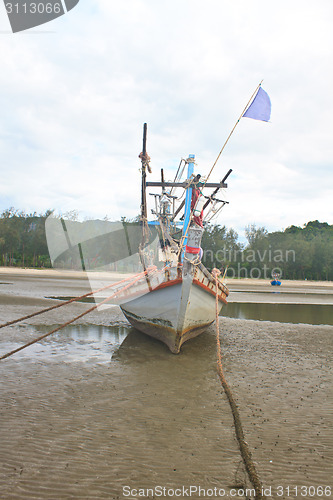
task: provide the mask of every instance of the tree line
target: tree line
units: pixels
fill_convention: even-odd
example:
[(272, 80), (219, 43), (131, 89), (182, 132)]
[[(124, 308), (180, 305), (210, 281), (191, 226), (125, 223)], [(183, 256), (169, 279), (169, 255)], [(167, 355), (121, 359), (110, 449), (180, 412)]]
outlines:
[[(309, 222), (302, 227), (293, 225), (282, 231), (268, 232), (266, 228), (252, 224), (245, 227), (246, 244), (241, 243), (236, 231), (223, 225), (213, 224), (206, 225), (202, 240), (203, 255), (202, 262), (209, 269), (216, 267), (224, 269), (227, 276), (236, 277), (263, 278), (269, 279), (273, 272), (285, 279), (333, 280), (333, 225), (316, 220)], [(50, 210), (40, 214), (23, 212), (10, 208), (0, 213), (0, 266), (30, 267), (37, 268), (52, 267), (48, 249), (45, 228), (45, 221), (54, 212)], [(129, 221), (123, 218), (121, 222), (125, 225), (124, 243), (117, 236), (118, 254), (126, 243), (130, 243), (132, 225), (138, 225), (137, 221)], [(97, 261), (110, 249), (110, 240), (99, 236), (100, 245), (104, 252), (98, 252), (97, 246), (92, 249), (90, 242), (90, 254), (96, 256)], [(66, 265), (65, 258), (61, 261), (64, 266), (70, 264), (74, 268), (80, 268), (82, 257), (82, 250), (79, 246), (76, 261), (73, 257), (72, 250), (68, 252)], [(83, 223), (78, 222), (74, 211), (63, 216), (58, 216), (59, 221), (65, 219), (78, 226)], [(98, 223), (98, 234), (107, 233), (105, 229), (102, 230), (103, 224), (116, 224), (105, 221), (90, 221), (86, 225)], [(133, 232), (133, 239), (137, 233)]]
[(28, 214), (12, 207), (2, 212), (0, 216), (0, 265), (5, 266), (32, 267), (51, 267), (51, 262), (49, 256), (45, 232), (45, 221), (48, 216), (52, 214), (52, 210), (48, 210), (43, 214), (32, 213)]
[(207, 268), (223, 266), (228, 276), (235, 277), (262, 278), (270, 279), (273, 272), (285, 279), (316, 280), (333, 280), (333, 225), (315, 220), (307, 223), (302, 227), (292, 225), (283, 231), (268, 232), (264, 227), (258, 227), (254, 224), (248, 225), (245, 229), (247, 244), (239, 243), (237, 233), (232, 229), (228, 230), (225, 226), (213, 225), (206, 228), (203, 237), (203, 246), (204, 250), (203, 261)]

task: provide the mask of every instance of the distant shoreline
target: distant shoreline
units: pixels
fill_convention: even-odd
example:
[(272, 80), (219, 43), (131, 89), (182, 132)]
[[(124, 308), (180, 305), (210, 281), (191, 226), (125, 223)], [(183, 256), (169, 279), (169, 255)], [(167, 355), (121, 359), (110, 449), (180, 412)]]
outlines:
[[(33, 276), (59, 278), (87, 279), (88, 272), (69, 270), (61, 270), (49, 268), (45, 269), (24, 268), (16, 267), (0, 267), (0, 275), (24, 276)], [(311, 287), (315, 286), (328, 287), (333, 287), (333, 281), (292, 280), (282, 280), (282, 286), (286, 287), (293, 286)], [(270, 280), (249, 278), (227, 278), (225, 280), (226, 284), (260, 285), (264, 286), (265, 285), (270, 284)], [(112, 272), (108, 273), (104, 272), (93, 272), (89, 272), (89, 276), (101, 277), (105, 274), (115, 280), (123, 279), (136, 273), (128, 273)]]

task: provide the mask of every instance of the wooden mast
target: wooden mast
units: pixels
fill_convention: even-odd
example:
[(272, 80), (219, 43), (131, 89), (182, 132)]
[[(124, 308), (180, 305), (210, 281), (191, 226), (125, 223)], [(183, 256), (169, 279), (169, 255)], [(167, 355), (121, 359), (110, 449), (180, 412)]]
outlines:
[[(141, 172), (142, 173), (141, 180), (141, 214), (142, 236), (141, 242), (139, 246), (139, 254), (142, 266), (145, 273), (147, 269), (145, 261), (143, 249), (146, 244), (148, 240), (148, 231), (147, 210), (146, 187), (146, 174), (147, 168), (150, 173), (151, 171), (149, 164), (150, 158), (147, 153), (146, 149), (147, 135), (147, 123), (144, 123), (143, 132), (143, 146), (142, 151), (139, 156), (142, 165)], [(148, 287), (150, 291), (152, 290), (149, 278), (146, 273), (146, 279)]]
[(143, 132), (143, 145), (142, 152), (139, 156), (141, 159), (142, 168), (141, 197), (141, 219), (144, 224), (147, 220), (147, 211), (146, 188), (146, 178), (147, 156), (146, 150), (147, 130), (147, 123), (144, 123)]

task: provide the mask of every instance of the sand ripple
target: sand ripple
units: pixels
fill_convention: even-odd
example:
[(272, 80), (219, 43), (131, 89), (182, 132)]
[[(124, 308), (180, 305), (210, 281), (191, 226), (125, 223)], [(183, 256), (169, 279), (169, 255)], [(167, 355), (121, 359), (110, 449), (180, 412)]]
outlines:
[[(67, 499), (122, 498), (122, 486), (139, 487), (196, 485), (229, 489), (236, 481), (244, 482), (245, 477), (233, 431), (232, 417), (215, 372), (215, 341), (213, 329), (185, 345), (180, 356), (171, 355), (163, 345), (132, 330), (118, 349), (114, 349), (114, 336), (106, 329), (99, 333), (99, 339), (82, 325), (81, 334), (68, 332), (43, 342), (36, 349), (0, 363), (1, 397), (0, 499)], [(264, 484), (268, 486), (327, 485), (331, 477), (330, 406), (328, 402), (328, 393), (331, 382), (329, 351), (333, 328), (225, 319), (221, 323), (223, 359), (226, 375), (238, 402), (246, 436)], [(36, 327), (7, 330), (4, 347), (37, 333)]]

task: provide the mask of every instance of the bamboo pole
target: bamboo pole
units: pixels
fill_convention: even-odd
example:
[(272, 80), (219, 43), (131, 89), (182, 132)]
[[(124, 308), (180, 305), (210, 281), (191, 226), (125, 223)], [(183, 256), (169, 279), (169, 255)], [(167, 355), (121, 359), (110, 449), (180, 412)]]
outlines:
[(222, 147), (206, 179), (205, 183), (203, 187), (204, 187), (208, 180), (220, 157), (222, 153), (230, 139), (235, 129), (246, 111), (254, 99), (258, 92), (260, 88), (263, 81), (263, 79), (259, 84), (244, 108), (240, 116), (236, 122), (225, 142)]

